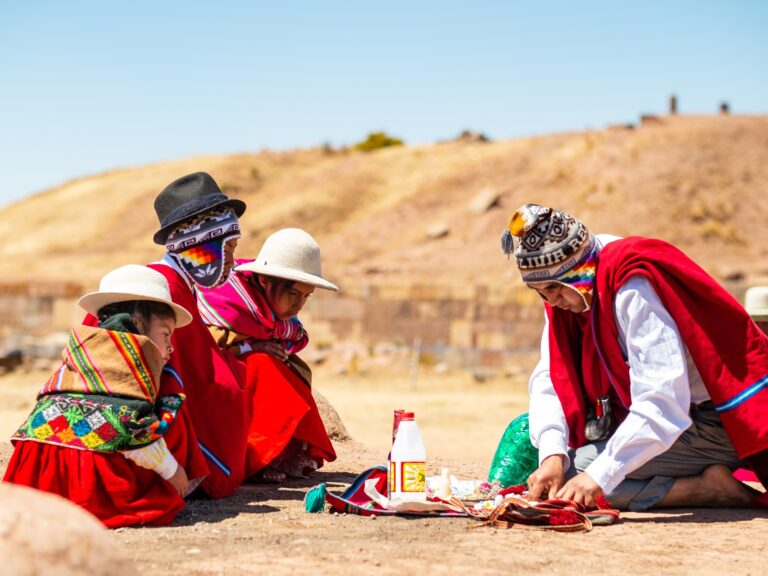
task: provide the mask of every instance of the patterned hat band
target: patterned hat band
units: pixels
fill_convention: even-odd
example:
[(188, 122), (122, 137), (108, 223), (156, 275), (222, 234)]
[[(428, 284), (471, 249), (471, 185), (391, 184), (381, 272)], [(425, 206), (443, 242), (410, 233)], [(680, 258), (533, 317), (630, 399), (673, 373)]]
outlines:
[(169, 252), (180, 252), (192, 246), (223, 237), (231, 238), (240, 237), (240, 228), (238, 219), (233, 209), (229, 208), (219, 208), (203, 214), (181, 224), (169, 234), (165, 246)]
[(583, 312), (590, 311), (593, 295), (598, 258), (598, 251), (594, 247), (590, 252), (585, 255), (577, 264), (568, 271), (561, 275), (540, 280), (524, 280), (527, 282), (555, 282), (564, 286), (577, 292), (582, 299), (585, 305)]
[(577, 270), (585, 263), (596, 255), (596, 242), (594, 236), (584, 228), (586, 233), (581, 247), (571, 254), (567, 256), (561, 248), (545, 253), (526, 256), (517, 255), (517, 262), (523, 281), (527, 283), (533, 282), (560, 281), (567, 283), (565, 279), (571, 271)]

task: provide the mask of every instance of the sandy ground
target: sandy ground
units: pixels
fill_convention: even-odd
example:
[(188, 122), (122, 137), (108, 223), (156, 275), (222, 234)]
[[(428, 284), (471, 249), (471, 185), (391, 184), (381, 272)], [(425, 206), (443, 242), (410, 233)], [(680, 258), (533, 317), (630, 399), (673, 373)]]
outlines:
[[(623, 574), (766, 574), (768, 511), (688, 509), (642, 514), (628, 513), (614, 526), (596, 528), (590, 533), (554, 533), (523, 529), (472, 528), (476, 525), (468, 519), (437, 519), (365, 518), (357, 516), (305, 513), (302, 502), (306, 490), (317, 483), (325, 482), (330, 490), (341, 492), (360, 471), (385, 461), (393, 407), (415, 409), (429, 453), (428, 474), (433, 475), (444, 465), (461, 478), (484, 478), (497, 441), (508, 421), (526, 408), (525, 387), (519, 380), (501, 379), (479, 384), (462, 374), (422, 374), (414, 390), (406, 372), (396, 369), (384, 373), (335, 376), (330, 373), (315, 373), (319, 389), (336, 407), (354, 440), (337, 445), (339, 459), (317, 472), (313, 479), (282, 485), (244, 485), (236, 496), (222, 501), (191, 501), (172, 527), (121, 529), (112, 534), (135, 563), (138, 572), (176, 575), (303, 574), (350, 573), (354, 570), (372, 574)], [(0, 377), (0, 433), (5, 438), (23, 418), (43, 374), (16, 374)], [(0, 470), (5, 470), (11, 446), (4, 442), (0, 446)]]

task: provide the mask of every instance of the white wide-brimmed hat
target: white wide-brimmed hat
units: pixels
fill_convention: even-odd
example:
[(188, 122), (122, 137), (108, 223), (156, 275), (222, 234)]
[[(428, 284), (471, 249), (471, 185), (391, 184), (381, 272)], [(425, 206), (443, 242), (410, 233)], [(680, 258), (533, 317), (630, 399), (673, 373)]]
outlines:
[(254, 261), (237, 266), (236, 270), (254, 272), (268, 276), (292, 280), (308, 284), (319, 288), (336, 291), (338, 287), (322, 277), (320, 248), (312, 236), (304, 230), (295, 228), (286, 228), (275, 232), (266, 239), (258, 255)]
[(745, 308), (749, 315), (753, 317), (768, 318), (768, 286), (755, 286), (747, 289), (745, 296)]
[(153, 301), (167, 304), (174, 310), (176, 318), (176, 326), (181, 327), (190, 324), (193, 316), (183, 307), (173, 302), (166, 278), (159, 272), (145, 266), (128, 264), (111, 271), (102, 277), (98, 291), (89, 293), (80, 298), (77, 304), (91, 314), (97, 316), (100, 309), (109, 304), (128, 301)]

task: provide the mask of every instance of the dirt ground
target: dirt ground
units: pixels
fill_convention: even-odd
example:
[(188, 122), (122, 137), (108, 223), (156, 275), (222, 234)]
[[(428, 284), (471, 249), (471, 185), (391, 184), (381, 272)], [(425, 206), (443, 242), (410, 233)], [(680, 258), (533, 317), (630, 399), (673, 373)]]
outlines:
[[(278, 485), (244, 485), (233, 498), (217, 501), (192, 500), (171, 527), (118, 529), (112, 533), (141, 574), (194, 575), (267, 574), (271, 576), (363, 572), (369, 574), (594, 574), (714, 575), (718, 574), (766, 574), (768, 534), (768, 511), (687, 509), (652, 513), (625, 513), (618, 524), (584, 533), (555, 533), (525, 529), (478, 528), (468, 519), (438, 519), (366, 518), (352, 515), (312, 514), (304, 512), (303, 497), (309, 487), (325, 481), (330, 491), (341, 492), (360, 471), (385, 461), (393, 407), (414, 409), (428, 448), (428, 475), (437, 474), (444, 465), (460, 478), (484, 479), (498, 438), (509, 420), (526, 409), (525, 386), (519, 379), (499, 379), (479, 384), (465, 374), (422, 374), (415, 387), (405, 371), (394, 369), (386, 373), (341, 376), (320, 372), (315, 379), (320, 390), (335, 406), (354, 440), (337, 444), (338, 460), (318, 471), (313, 479)], [(0, 376), (0, 435), (5, 438), (21, 422), (44, 375), (40, 372)], [(7, 442), (0, 444), (0, 472), (6, 467), (11, 448)]]

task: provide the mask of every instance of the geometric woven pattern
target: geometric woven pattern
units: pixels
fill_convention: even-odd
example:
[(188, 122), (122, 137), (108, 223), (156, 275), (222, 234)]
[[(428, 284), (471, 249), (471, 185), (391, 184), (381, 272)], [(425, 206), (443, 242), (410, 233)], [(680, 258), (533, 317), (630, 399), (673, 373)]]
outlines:
[(64, 445), (75, 448), (111, 452), (121, 447), (127, 441), (124, 435), (127, 428), (125, 420), (130, 421), (131, 416), (126, 408), (105, 403), (81, 394), (46, 395), (40, 399), (27, 420), (12, 438), (19, 440), (33, 440), (44, 443)]
[(168, 395), (160, 398), (153, 412), (152, 405), (142, 401), (124, 399), (107, 396), (67, 393), (41, 396), (26, 421), (13, 436), (11, 440), (30, 440), (44, 443), (61, 445), (79, 449), (110, 452), (147, 445), (160, 438), (174, 420), (184, 399), (184, 395)]
[(187, 222), (181, 224), (169, 234), (166, 244), (167, 249), (179, 263), (190, 278), (197, 284), (204, 287), (212, 287), (218, 285), (223, 275), (224, 267), (224, 246), (228, 240), (241, 237), (237, 216), (230, 207), (207, 212)]
[(558, 280), (560, 276), (570, 271), (581, 262), (585, 255), (593, 250), (594, 238), (584, 224), (566, 212), (534, 204), (525, 204), (513, 214), (509, 224), (502, 237), (502, 247), (508, 256), (513, 253), (525, 283)]

